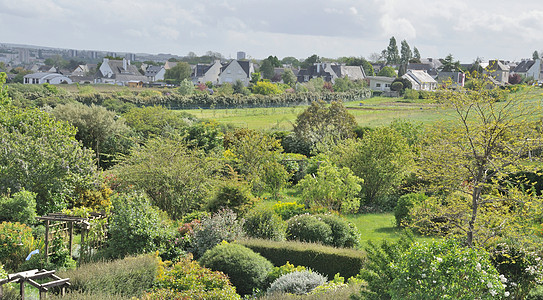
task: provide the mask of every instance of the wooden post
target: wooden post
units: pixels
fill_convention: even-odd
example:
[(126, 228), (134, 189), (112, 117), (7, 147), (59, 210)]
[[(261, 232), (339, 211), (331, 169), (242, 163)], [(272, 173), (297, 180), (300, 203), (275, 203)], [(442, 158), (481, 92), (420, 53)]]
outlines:
[(22, 300), (26, 299), (25, 298), (25, 294), (24, 287), (25, 279), (21, 278), (19, 279), (20, 283), (20, 295)]
[(80, 251), (80, 257), (78, 261), (81, 262), (85, 259), (86, 248), (85, 243), (85, 239), (86, 231), (87, 231), (84, 225), (82, 226), (81, 227), (81, 234)]
[(69, 249), (70, 257), (72, 257), (72, 253), (73, 239), (73, 221), (70, 221), (69, 224)]
[(49, 230), (50, 221), (48, 220), (46, 220), (45, 227), (45, 252), (46, 262), (49, 262)]
[(39, 295), (40, 298), (38, 299), (42, 300), (46, 300), (47, 298), (47, 291), (43, 290), (40, 290)]

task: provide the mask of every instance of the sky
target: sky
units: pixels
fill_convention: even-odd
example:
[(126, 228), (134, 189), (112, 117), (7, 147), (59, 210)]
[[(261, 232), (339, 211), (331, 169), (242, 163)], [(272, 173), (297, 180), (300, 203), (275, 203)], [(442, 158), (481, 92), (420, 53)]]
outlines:
[(388, 46), (390, 37), (394, 36), (399, 48), (401, 40), (406, 40), (411, 47), (417, 47), (422, 57), (442, 58), (449, 54), (464, 63), (471, 63), (477, 58), (517, 61), (523, 58), (530, 58), (535, 50), (543, 52), (543, 3), (539, 0), (453, 0), (198, 0), (0, 0), (0, 42), (72, 49), (154, 54), (163, 53), (186, 55), (191, 52), (201, 55), (208, 51), (220, 52), (227, 58), (235, 58), (238, 51), (245, 51), (250, 58), (260, 59), (268, 56), (306, 58), (313, 54), (329, 58), (352, 56), (369, 58), (372, 53), (379, 53)]

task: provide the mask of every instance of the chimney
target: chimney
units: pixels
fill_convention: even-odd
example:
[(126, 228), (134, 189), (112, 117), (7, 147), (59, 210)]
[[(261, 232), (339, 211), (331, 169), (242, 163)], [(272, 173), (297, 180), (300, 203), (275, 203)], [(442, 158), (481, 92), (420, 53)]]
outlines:
[(124, 71), (129, 71), (127, 70), (128, 68), (129, 63), (124, 57), (123, 59), (123, 67)]
[(317, 73), (320, 73), (320, 64), (319, 63), (315, 64), (317, 65)]

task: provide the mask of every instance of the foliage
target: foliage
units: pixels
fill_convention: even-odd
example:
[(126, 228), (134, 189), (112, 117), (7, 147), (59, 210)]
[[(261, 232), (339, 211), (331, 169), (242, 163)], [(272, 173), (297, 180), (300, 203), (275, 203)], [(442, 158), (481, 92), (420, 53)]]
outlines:
[(347, 167), (340, 168), (329, 162), (324, 162), (319, 166), (316, 174), (308, 174), (297, 184), (297, 188), (301, 191), (302, 197), (307, 207), (318, 206), (322, 206), (331, 210), (345, 212), (345, 213), (357, 211), (360, 205), (360, 200), (358, 197), (363, 180), (353, 174), (353, 172)]
[(162, 264), (158, 275), (155, 282), (155, 290), (145, 295), (143, 299), (216, 299), (220, 300), (241, 299), (236, 293), (235, 288), (230, 282), (227, 276), (221, 272), (213, 271), (202, 267), (188, 256), (170, 267), (166, 267)]
[(291, 177), (289, 173), (282, 164), (276, 161), (266, 161), (263, 166), (263, 172), (262, 181), (264, 185), (264, 190), (265, 190), (272, 194), (273, 199), (278, 199), (280, 193), (283, 188), (287, 183), (288, 179)]
[(147, 253), (160, 249), (167, 239), (173, 235), (173, 231), (169, 227), (166, 220), (161, 216), (160, 211), (152, 206), (148, 198), (143, 194), (134, 192), (130, 194), (117, 194), (112, 197), (114, 209), (109, 228), (108, 251), (112, 257), (123, 257), (130, 254)]
[(490, 249), (490, 258), (492, 263), (499, 273), (507, 279), (506, 286), (506, 290), (513, 299), (526, 299), (531, 290), (535, 288), (537, 284), (543, 283), (543, 267), (541, 263), (541, 258), (537, 253), (531, 252), (524, 248), (520, 245), (512, 242), (506, 243), (499, 243)]
[(214, 196), (206, 205), (207, 210), (213, 213), (223, 209), (229, 209), (240, 216), (244, 215), (248, 211), (255, 205), (256, 201), (255, 197), (252, 195), (250, 187), (246, 182), (240, 181), (235, 177), (234, 178), (221, 182)]
[(338, 248), (312, 243), (307, 243), (292, 241), (288, 241), (278, 242), (269, 240), (254, 239), (242, 240), (237, 242), (252, 249), (268, 259), (276, 266), (280, 266), (289, 262), (295, 265), (304, 266), (325, 275), (329, 278), (333, 278), (337, 273), (346, 278), (358, 275), (361, 268), (366, 262), (366, 258), (365, 253), (359, 250), (344, 248)]
[(50, 250), (51, 255), (49, 259), (51, 266), (57, 269), (75, 269), (76, 263), (71, 256), (69, 250), (65, 244), (61, 236), (55, 236), (50, 242), (50, 247), (49, 252)]
[(395, 277), (392, 264), (398, 262), (402, 254), (409, 249), (414, 240), (412, 235), (401, 236), (399, 241), (392, 243), (386, 240), (377, 245), (370, 241), (365, 249), (367, 257), (367, 261), (360, 272), (360, 278), (364, 280), (367, 284), (361, 288), (360, 294), (362, 299), (375, 300), (380, 300), (391, 299), (391, 284)]
[(279, 215), (285, 221), (297, 215), (300, 215), (306, 213), (305, 205), (296, 203), (297, 202), (284, 202), (278, 201), (273, 207), (275, 213)]
[(272, 79), (272, 78), (274, 75), (274, 67), (272, 62), (268, 59), (264, 59), (261, 63), (259, 71), (264, 79)]
[(214, 184), (217, 172), (220, 168), (218, 161), (208, 157), (203, 151), (196, 149), (189, 149), (185, 141), (162, 138), (156, 138), (147, 141), (144, 146), (133, 148), (130, 156), (124, 157), (111, 169), (111, 173), (118, 177), (117, 189), (129, 189), (134, 188), (145, 191), (152, 200), (152, 203), (168, 213), (173, 219), (181, 219), (185, 214), (201, 208), (210, 194), (211, 188)]
[(75, 191), (77, 187), (91, 188), (97, 177), (97, 171), (93, 161), (93, 154), (91, 150), (82, 148), (81, 144), (74, 138), (76, 131), (74, 127), (65, 122), (56, 121), (51, 115), (36, 109), (22, 109), (8, 105), (0, 107), (0, 139), (3, 149), (0, 154), (0, 193), (7, 194), (9, 189), (13, 194), (23, 189), (36, 193), (37, 213), (41, 215), (50, 212), (57, 212), (66, 207), (75, 197)]
[(539, 285), (532, 289), (528, 295), (527, 294), (526, 300), (539, 300), (543, 299), (543, 285)]
[(244, 232), (248, 237), (274, 240), (279, 241), (285, 240), (286, 236), (286, 223), (282, 220), (280, 216), (275, 213), (273, 209), (267, 208), (269, 209), (254, 209), (245, 217), (245, 221), (243, 225)]
[(409, 45), (406, 40), (403, 40), (401, 43), (401, 50), (400, 55), (401, 53), (400, 59), (400, 63), (404, 65), (407, 65), (411, 59), (413, 55)]
[(473, 89), (468, 91), (454, 91), (448, 88), (436, 94), (437, 100), (452, 109), (454, 120), (451, 124), (436, 123), (426, 136), (424, 149), (419, 160), (419, 169), (418, 176), (428, 181), (427, 189), (436, 192), (447, 192), (458, 191), (467, 197), (460, 199), (437, 214), (459, 230), (450, 233), (464, 235), (470, 247), (476, 241), (484, 243), (497, 235), (501, 235), (522, 237), (531, 226), (530, 222), (541, 208), (538, 201), (533, 201), (529, 195), (518, 192), (515, 188), (504, 190), (499, 188), (499, 182), (510, 174), (535, 168), (537, 164), (533, 162), (537, 157), (530, 158), (527, 153), (540, 145), (536, 142), (541, 140), (541, 132), (534, 122), (541, 114), (541, 106), (537, 103), (528, 101), (517, 95), (508, 95), (505, 90), (493, 88), (489, 89), (485, 78), (472, 78)]
[(36, 215), (36, 193), (30, 192), (24, 189), (10, 196), (6, 195), (0, 196), (0, 222), (17, 222), (27, 224), (34, 224)]
[(385, 52), (386, 54), (386, 63), (389, 64), (399, 64), (400, 62), (400, 57), (396, 41), (396, 40), (393, 35), (390, 39), (389, 44)]
[(189, 115), (179, 115), (179, 113), (173, 111), (160, 106), (148, 106), (150, 107), (134, 108), (132, 109), (122, 116), (126, 119), (126, 123), (135, 131), (140, 134), (145, 138), (162, 135), (165, 136), (178, 132), (182, 129), (191, 124), (195, 119)]
[(414, 205), (423, 201), (428, 197), (424, 193), (410, 193), (409, 194), (403, 195), (399, 198), (394, 210), (394, 214), (396, 222), (396, 226), (399, 227), (408, 226), (411, 222), (411, 217), (410, 212)]
[(258, 81), (252, 88), (252, 92), (255, 94), (266, 95), (281, 94), (282, 90), (275, 84), (270, 82), (262, 81)]
[(200, 122), (189, 126), (184, 129), (186, 134), (185, 139), (188, 143), (188, 147), (195, 147), (203, 150), (206, 152), (210, 152), (216, 150), (222, 149), (222, 138), (223, 136), (218, 123), (214, 121), (207, 122)]
[(273, 282), (267, 292), (271, 294), (276, 293), (290, 293), (300, 295), (309, 293), (313, 290), (318, 286), (326, 283), (327, 279), (323, 276), (316, 272), (309, 270), (303, 271), (296, 271), (283, 275)]
[(389, 127), (380, 127), (366, 133), (361, 140), (346, 140), (334, 149), (331, 155), (331, 160), (341, 167), (346, 167), (352, 170), (355, 175), (363, 179), (362, 188), (362, 193), (366, 205), (386, 205), (386, 201), (387, 197), (395, 192), (400, 184), (407, 174), (412, 164), (412, 160), (409, 146), (404, 138), (395, 130)]
[(244, 295), (252, 293), (254, 289), (262, 289), (266, 281), (267, 275), (273, 267), (272, 263), (257, 253), (246, 247), (238, 244), (222, 243), (212, 249), (206, 252), (199, 262), (204, 266), (214, 270), (223, 272), (229, 276), (230, 280), (237, 290), (239, 294)]
[(303, 145), (305, 149), (302, 153), (307, 155), (318, 150), (317, 146), (324, 148), (332, 146), (344, 139), (349, 138), (354, 136), (353, 130), (356, 126), (356, 122), (353, 116), (350, 114), (342, 103), (334, 101), (328, 106), (324, 101), (317, 101), (312, 103), (309, 107), (297, 117), (293, 131), (297, 140)]
[(235, 213), (227, 209), (223, 209), (209, 217), (203, 217), (200, 223), (195, 225), (193, 234), (194, 238), (194, 248), (195, 254), (199, 257), (203, 255), (207, 250), (211, 249), (221, 242), (223, 241), (230, 242), (234, 241), (243, 235), (242, 227), (244, 222), (238, 221)]
[(460, 61), (454, 61), (452, 54), (448, 54), (445, 59), (440, 59), (440, 60), (442, 64), (438, 69), (442, 72), (452, 72), (461, 71)]
[(159, 258), (153, 255), (141, 255), (143, 256), (128, 257), (119, 260), (90, 263), (81, 265), (77, 270), (71, 270), (58, 273), (62, 278), (70, 278), (70, 290), (88, 293), (96, 293), (100, 292), (129, 297), (139, 297), (145, 290), (149, 290), (152, 286), (156, 278), (159, 265)]
[(273, 267), (271, 271), (269, 273), (267, 277), (268, 286), (281, 276), (297, 271), (303, 271), (307, 270), (307, 268), (303, 266), (295, 266), (287, 261), (285, 264), (277, 267)]
[(399, 261), (392, 263), (394, 274), (394, 279), (391, 285), (391, 290), (392, 299), (439, 299), (447, 296), (453, 299), (498, 299), (509, 294), (505, 292), (503, 283), (507, 280), (497, 272), (490, 262), (488, 252), (474, 248), (461, 247), (457, 241), (445, 240), (422, 244), (415, 243), (407, 252), (403, 253)]
[(381, 76), (390, 77), (394, 78), (398, 76), (397, 75), (395, 69), (389, 66), (384, 66), (377, 74), (377, 76)]
[(6, 222), (2, 222), (0, 225), (0, 246), (0, 264), (3, 264), (6, 271), (13, 271), (17, 270), (20, 264), (24, 262), (25, 257), (32, 251), (36, 249), (37, 243), (32, 234), (32, 229), (25, 224)]
[(112, 204), (110, 197), (113, 192), (105, 183), (102, 183), (99, 189), (90, 190), (88, 189), (82, 190), (78, 189), (78, 196), (74, 203), (74, 208), (83, 207), (88, 208), (94, 211), (102, 211), (109, 212)]
[(333, 240), (332, 235), (332, 231), (329, 225), (317, 217), (309, 214), (304, 214), (293, 217), (287, 221), (287, 239), (305, 242), (321, 243), (325, 245), (332, 245)]
[(8, 90), (7, 86), (4, 85), (6, 81), (7, 77), (6, 73), (2, 72), (0, 72), (0, 106), (6, 105), (9, 104), (11, 100), (8, 94)]
[(284, 83), (292, 87), (293, 86), (296, 84), (297, 80), (297, 79), (292, 70), (293, 69), (285, 69), (284, 73), (281, 76), (282, 79)]
[(166, 71), (164, 77), (167, 82), (169, 82), (177, 84), (181, 83), (184, 79), (190, 79), (191, 74), (192, 70), (189, 64), (185, 62), (178, 62), (177, 65), (167, 70)]
[(178, 89), (177, 88), (177, 92), (181, 95), (189, 95), (193, 93), (194, 91), (194, 84), (187, 78), (186, 78), (182, 80)]
[(360, 233), (355, 225), (354, 225), (343, 218), (337, 215), (331, 214), (320, 214), (315, 217), (319, 218), (331, 228), (332, 234), (331, 233), (332, 240), (331, 245), (335, 247), (342, 248), (354, 248), (359, 245)]

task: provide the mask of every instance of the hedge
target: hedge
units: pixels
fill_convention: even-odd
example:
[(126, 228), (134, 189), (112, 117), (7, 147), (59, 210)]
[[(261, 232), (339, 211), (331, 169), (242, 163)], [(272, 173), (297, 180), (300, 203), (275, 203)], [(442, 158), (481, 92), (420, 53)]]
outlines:
[(294, 265), (299, 265), (307, 267), (328, 277), (329, 280), (333, 278), (338, 273), (343, 277), (347, 278), (358, 275), (366, 259), (365, 253), (359, 250), (331, 247), (318, 244), (289, 241), (278, 242), (274, 241), (257, 239), (246, 239), (236, 241), (236, 242), (249, 248), (266, 258), (276, 266), (281, 266), (288, 262)]

